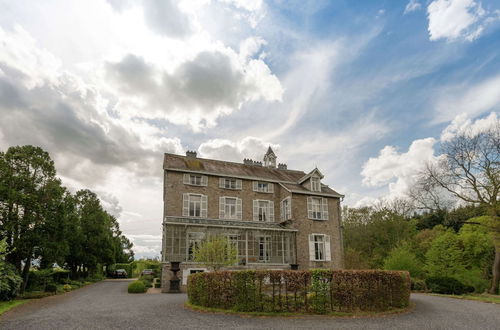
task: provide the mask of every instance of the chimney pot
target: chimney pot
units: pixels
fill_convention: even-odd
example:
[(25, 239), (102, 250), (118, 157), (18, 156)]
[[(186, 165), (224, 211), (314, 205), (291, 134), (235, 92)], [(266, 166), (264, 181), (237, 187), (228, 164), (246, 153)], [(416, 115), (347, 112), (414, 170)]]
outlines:
[(192, 158), (196, 158), (197, 156), (197, 152), (193, 151), (186, 151), (186, 156)]

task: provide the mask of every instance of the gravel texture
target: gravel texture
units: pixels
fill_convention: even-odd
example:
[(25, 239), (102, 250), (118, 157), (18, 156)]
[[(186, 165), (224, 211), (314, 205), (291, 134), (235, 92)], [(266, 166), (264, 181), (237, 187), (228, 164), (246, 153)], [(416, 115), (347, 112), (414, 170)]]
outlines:
[(118, 280), (106, 280), (66, 294), (32, 301), (8, 312), (0, 318), (0, 329), (35, 329), (39, 330), (48, 329), (192, 329), (208, 328), (229, 329), (393, 329), (500, 329), (500, 305), (471, 301), (424, 295), (412, 295), (412, 301), (416, 306), (412, 311), (403, 314), (380, 317), (338, 318), (317, 316), (292, 318), (276, 317), (244, 317), (236, 315), (205, 313), (197, 312), (187, 309), (183, 305), (186, 300), (186, 294), (127, 294), (128, 281)]

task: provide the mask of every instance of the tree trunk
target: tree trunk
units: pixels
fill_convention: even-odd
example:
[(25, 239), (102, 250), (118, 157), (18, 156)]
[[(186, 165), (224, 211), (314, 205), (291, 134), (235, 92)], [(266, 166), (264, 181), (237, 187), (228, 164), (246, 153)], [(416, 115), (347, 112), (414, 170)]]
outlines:
[(31, 264), (31, 257), (30, 255), (27, 259), (23, 269), (22, 276), (23, 281), (21, 290), (21, 294), (25, 292), (28, 281), (29, 275), (29, 271)]
[(500, 244), (495, 244), (495, 257), (492, 269), (492, 276), (493, 274), (491, 286), (489, 290), (490, 295), (491, 294), (498, 294), (498, 290), (500, 278)]

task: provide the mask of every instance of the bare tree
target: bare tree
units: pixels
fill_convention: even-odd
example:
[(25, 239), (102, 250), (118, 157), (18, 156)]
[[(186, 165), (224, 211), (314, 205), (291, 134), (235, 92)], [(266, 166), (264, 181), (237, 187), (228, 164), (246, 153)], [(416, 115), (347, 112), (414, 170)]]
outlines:
[(466, 203), (485, 206), (489, 211), (492, 218), (492, 224), (490, 228), (494, 236), (495, 252), (495, 260), (492, 268), (493, 278), (489, 293), (497, 293), (500, 279), (500, 207), (499, 203), (500, 193), (500, 124), (499, 123), (481, 132), (474, 132), (470, 130), (461, 132), (451, 139), (442, 144), (442, 155), (437, 162), (428, 164), (423, 177), (418, 187), (419, 193), (414, 195), (423, 205), (427, 204), (431, 207), (438, 207), (442, 200), (443, 191), (449, 195)]

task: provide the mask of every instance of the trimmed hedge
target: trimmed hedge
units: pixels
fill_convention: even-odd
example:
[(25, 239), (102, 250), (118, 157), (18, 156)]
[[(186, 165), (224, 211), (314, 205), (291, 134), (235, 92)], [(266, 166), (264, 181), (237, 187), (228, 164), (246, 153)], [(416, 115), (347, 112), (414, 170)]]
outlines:
[(145, 285), (142, 281), (138, 280), (131, 282), (128, 286), (128, 293), (142, 293), (146, 292), (147, 289)]
[(188, 294), (189, 302), (194, 305), (248, 312), (298, 312), (315, 313), (369, 311), (384, 311), (396, 308), (401, 308), (409, 306), (410, 288), (410, 280), (409, 273), (405, 271), (355, 270), (339, 270), (316, 269), (307, 271), (258, 270), (209, 272), (192, 274), (188, 278)]

